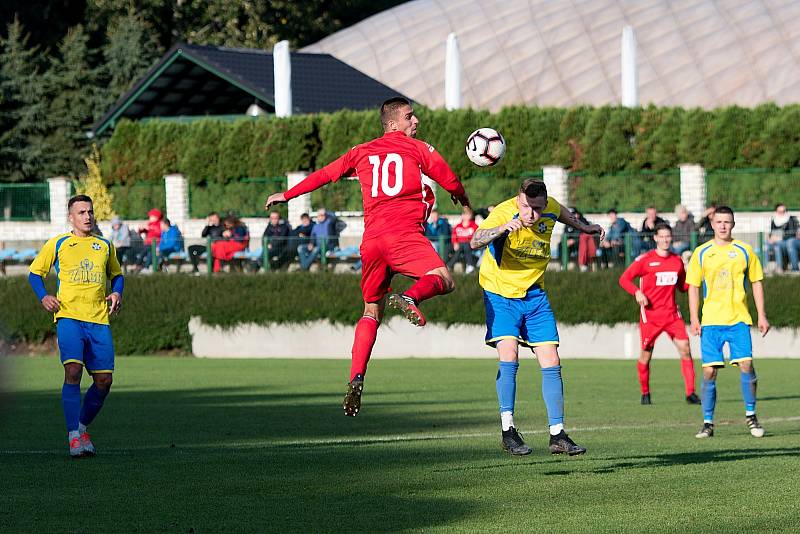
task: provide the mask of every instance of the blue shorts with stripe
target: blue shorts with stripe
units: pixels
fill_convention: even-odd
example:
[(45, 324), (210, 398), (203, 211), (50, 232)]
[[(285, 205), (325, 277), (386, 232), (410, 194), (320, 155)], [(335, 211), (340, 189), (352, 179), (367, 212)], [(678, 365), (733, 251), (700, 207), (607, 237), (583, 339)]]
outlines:
[(749, 325), (743, 322), (732, 325), (713, 325), (703, 326), (701, 332), (701, 343), (702, 365), (706, 367), (724, 367), (725, 363), (723, 352), (723, 346), (728, 343), (730, 351), (730, 364), (735, 365), (742, 361), (752, 360), (752, 342)]
[(115, 356), (111, 332), (109, 325), (88, 322), (67, 318), (59, 318), (57, 322), (57, 337), (61, 360), (62, 364), (71, 363), (81, 363), (89, 373), (113, 373)]
[(508, 298), (484, 290), (484, 300), (486, 315), (487, 332), (485, 339), (486, 344), (493, 347), (502, 339), (517, 339), (521, 344), (533, 347), (540, 345), (559, 345), (559, 338), (555, 318), (549, 303), (546, 292), (535, 284), (523, 298)]

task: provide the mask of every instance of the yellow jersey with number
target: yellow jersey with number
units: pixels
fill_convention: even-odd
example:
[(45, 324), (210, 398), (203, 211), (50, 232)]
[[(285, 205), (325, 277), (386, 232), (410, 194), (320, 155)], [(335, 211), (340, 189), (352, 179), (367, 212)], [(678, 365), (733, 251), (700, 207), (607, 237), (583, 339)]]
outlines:
[(114, 248), (110, 241), (98, 236), (78, 237), (71, 233), (65, 233), (48, 240), (30, 266), (30, 272), (45, 278), (51, 269), (55, 269), (58, 284), (57, 297), (60, 302), (60, 308), (54, 319), (65, 318), (100, 324), (109, 324), (108, 306), (106, 300), (106, 282), (122, 274)]
[(686, 274), (686, 282), (690, 285), (700, 288), (703, 296), (702, 315), (701, 325), (732, 325), (742, 322), (749, 325), (753, 324), (747, 305), (746, 281), (755, 282), (764, 278), (761, 262), (750, 245), (735, 239), (725, 246), (716, 245), (713, 240), (697, 247), (692, 254)]
[[(538, 285), (544, 289), (544, 274), (550, 259), (550, 242), (552, 233), (561, 211), (561, 206), (553, 197), (548, 197), (546, 205), (539, 220), (533, 226), (502, 235), (489, 244), (484, 252), (479, 273), (479, 284), (487, 291), (509, 298), (523, 298), (532, 286)], [(520, 217), (516, 196), (499, 204), (479, 226), (479, 229), (489, 229), (498, 227)]]

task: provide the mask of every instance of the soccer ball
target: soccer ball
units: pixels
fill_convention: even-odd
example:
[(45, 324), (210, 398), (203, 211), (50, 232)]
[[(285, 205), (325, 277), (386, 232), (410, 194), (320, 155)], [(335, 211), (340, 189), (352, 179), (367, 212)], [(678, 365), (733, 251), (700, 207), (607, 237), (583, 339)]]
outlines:
[(468, 138), (466, 144), (466, 153), (469, 159), (475, 164), (481, 167), (496, 165), (501, 160), (505, 153), (506, 147), (505, 141), (502, 135), (492, 128), (480, 128), (472, 133)]

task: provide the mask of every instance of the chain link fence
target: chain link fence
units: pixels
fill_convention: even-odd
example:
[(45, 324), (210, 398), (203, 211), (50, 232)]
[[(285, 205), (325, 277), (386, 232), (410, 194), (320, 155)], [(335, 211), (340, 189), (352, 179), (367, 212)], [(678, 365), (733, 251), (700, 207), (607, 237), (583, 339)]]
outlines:
[(50, 217), (49, 187), (47, 183), (15, 184), (0, 184), (0, 205), (2, 209), (2, 221), (49, 221)]

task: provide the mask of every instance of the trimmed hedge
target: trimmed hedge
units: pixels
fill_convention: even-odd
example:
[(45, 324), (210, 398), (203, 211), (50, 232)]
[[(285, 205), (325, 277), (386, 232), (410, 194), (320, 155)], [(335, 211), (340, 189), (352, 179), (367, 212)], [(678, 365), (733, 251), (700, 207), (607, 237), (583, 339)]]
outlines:
[[(273, 273), (266, 275), (227, 275), (208, 278), (182, 275), (157, 275), (127, 278), (123, 312), (111, 322), (118, 354), (144, 354), (166, 351), (190, 352), (191, 343), (187, 322), (191, 316), (200, 316), (207, 324), (229, 326), (241, 323), (281, 323), (328, 320), (334, 323), (355, 324), (363, 310), (359, 286), (360, 277), (354, 275), (313, 273)], [(560, 324), (636, 322), (638, 315), (636, 303), (617, 285), (618, 271), (603, 271), (595, 273), (547, 273), (547, 289), (556, 316)], [(0, 333), (6, 338), (26, 342), (40, 342), (55, 334), (51, 316), (42, 310), (24, 277), (0, 278), (0, 296), (5, 305), (0, 308)], [(456, 277), (457, 287), (455, 293), (426, 302), (424, 306), (429, 321), (446, 324), (483, 324), (485, 319), (481, 291), (474, 276)], [(800, 327), (800, 299), (785, 296), (800, 294), (800, 278), (776, 277), (766, 280), (767, 315), (774, 326)], [(411, 283), (403, 277), (396, 277), (395, 290), (405, 289)], [(679, 301), (686, 318), (686, 296), (681, 294)], [(50, 278), (47, 287), (54, 289), (55, 280)]]

